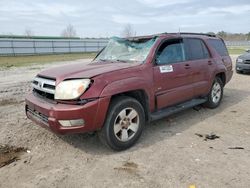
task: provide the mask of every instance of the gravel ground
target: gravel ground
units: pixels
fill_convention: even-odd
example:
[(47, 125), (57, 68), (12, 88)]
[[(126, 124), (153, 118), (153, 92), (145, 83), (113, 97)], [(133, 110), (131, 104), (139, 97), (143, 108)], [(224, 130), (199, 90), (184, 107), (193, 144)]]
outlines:
[[(36, 125), (25, 117), (24, 108), (24, 99), (25, 93), (29, 92), (31, 79), (41, 70), (45, 68), (45, 66), (31, 66), (33, 67), (13, 68), (0, 70), (0, 145), (7, 145), (11, 147), (26, 148), (27, 152), (20, 152), (13, 162), (0, 168), (0, 187), (84, 187), (168, 187), (179, 188), (194, 185), (198, 188), (224, 187), (229, 188), (245, 188), (250, 187), (250, 83), (250, 75), (234, 74), (233, 78), (224, 91), (224, 98), (220, 107), (214, 110), (202, 108), (198, 110), (190, 109), (155, 122), (149, 123), (137, 145), (128, 150), (121, 152), (114, 152), (104, 147), (99, 141), (96, 135), (83, 134), (62, 136), (58, 136)], [(211, 132), (221, 137), (219, 139), (205, 141), (203, 135), (210, 134)], [(60, 65), (54, 62), (51, 66), (47, 64), (46, 68)], [(233, 147), (242, 147), (237, 149)]]

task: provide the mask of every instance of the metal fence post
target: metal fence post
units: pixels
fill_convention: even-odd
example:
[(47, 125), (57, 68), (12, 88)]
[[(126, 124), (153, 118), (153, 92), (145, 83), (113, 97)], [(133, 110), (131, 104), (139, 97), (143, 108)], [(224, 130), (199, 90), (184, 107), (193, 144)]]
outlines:
[(68, 41), (69, 47), (69, 53), (71, 53), (71, 45), (70, 40)]
[(54, 41), (52, 39), (51, 43), (52, 41), (52, 54), (56, 53), (55, 52), (54, 47)]
[(14, 47), (13, 40), (11, 40), (11, 49), (12, 47), (13, 56), (15, 56), (15, 52)]
[(84, 52), (87, 52), (86, 47), (86, 41), (82, 41), (84, 42)]
[(34, 53), (37, 54), (36, 49), (35, 40), (33, 40), (33, 43)]

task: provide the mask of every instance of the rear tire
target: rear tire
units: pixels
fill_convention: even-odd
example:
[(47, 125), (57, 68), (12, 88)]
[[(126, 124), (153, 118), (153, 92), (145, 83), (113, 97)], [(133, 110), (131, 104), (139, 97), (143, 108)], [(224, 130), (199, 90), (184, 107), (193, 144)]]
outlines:
[(121, 96), (113, 99), (110, 105), (104, 125), (101, 131), (98, 132), (98, 135), (102, 143), (108, 146), (114, 150), (124, 150), (134, 145), (137, 141), (141, 135), (145, 122), (145, 115), (144, 110), (142, 106), (136, 99), (129, 97), (125, 96)]
[(220, 78), (218, 77), (216, 77), (213, 83), (210, 91), (207, 97), (208, 99), (206, 103), (204, 105), (205, 107), (213, 109), (218, 107), (220, 104), (223, 97), (223, 84)]

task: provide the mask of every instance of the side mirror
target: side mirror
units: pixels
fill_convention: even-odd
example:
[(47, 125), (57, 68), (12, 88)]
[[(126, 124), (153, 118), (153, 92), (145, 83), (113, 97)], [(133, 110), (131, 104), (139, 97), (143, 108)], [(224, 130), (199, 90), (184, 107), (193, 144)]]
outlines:
[(158, 53), (155, 58), (155, 64), (158, 64), (156, 65), (160, 64), (160, 61)]

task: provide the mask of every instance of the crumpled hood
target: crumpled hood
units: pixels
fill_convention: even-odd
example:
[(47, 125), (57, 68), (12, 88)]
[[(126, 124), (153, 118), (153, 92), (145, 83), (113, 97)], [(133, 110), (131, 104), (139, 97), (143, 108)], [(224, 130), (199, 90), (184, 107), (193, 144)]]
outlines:
[(89, 78), (105, 73), (113, 71), (127, 68), (139, 65), (141, 63), (136, 63), (110, 62), (97, 62), (93, 63), (87, 63), (89, 64), (84, 63), (80, 63), (67, 65), (53, 68), (45, 70), (39, 73), (40, 76), (48, 77), (50, 78), (54, 78), (58, 80), (63, 80), (71, 78)]

